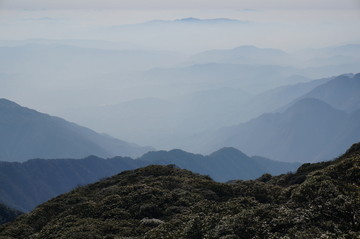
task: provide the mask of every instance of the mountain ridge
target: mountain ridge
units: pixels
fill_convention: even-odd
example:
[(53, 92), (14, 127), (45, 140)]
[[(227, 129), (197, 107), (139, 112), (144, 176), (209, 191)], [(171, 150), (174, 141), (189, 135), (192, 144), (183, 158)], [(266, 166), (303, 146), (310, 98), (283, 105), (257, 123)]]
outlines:
[(125, 157), (117, 157), (106, 159), (100, 158), (96, 156), (89, 156), (83, 159), (33, 159), (22, 163), (16, 162), (0, 162), (0, 177), (3, 181), (0, 185), (0, 200), (8, 205), (23, 211), (29, 211), (39, 204), (62, 193), (68, 192), (79, 185), (93, 183), (102, 178), (111, 176), (123, 171), (134, 169), (154, 164), (163, 165), (172, 164), (182, 168), (209, 175), (217, 181), (225, 181), (237, 179), (253, 179), (260, 176), (265, 173), (277, 174), (295, 170), (300, 164), (294, 164), (279, 162), (267, 159), (256, 159), (248, 156), (235, 149), (231, 150), (237, 154), (229, 154), (223, 151), (219, 151), (215, 154), (207, 156), (197, 154), (193, 154), (180, 150), (150, 152), (145, 154), (141, 157), (136, 159)]
[[(204, 134), (189, 138), (189, 144), (182, 146), (187, 149), (198, 152), (210, 152), (217, 148), (231, 146), (242, 150), (249, 155), (253, 155), (258, 154), (265, 157), (277, 159), (282, 161), (295, 160), (301, 162), (312, 162), (325, 160), (336, 157), (344, 151), (349, 144), (360, 140), (359, 109), (360, 93), (360, 79), (360, 74), (346, 74), (340, 76), (313, 82), (305, 84), (305, 88), (310, 91), (306, 92), (301, 96), (297, 97), (287, 104), (282, 106), (273, 112), (263, 114), (246, 122), (206, 132)], [(271, 101), (274, 94), (270, 92), (268, 97), (263, 98), (260, 102)], [(351, 105), (354, 110), (346, 110), (346, 108), (336, 107), (338, 105)], [(328, 99), (335, 99), (323, 101), (321, 95), (329, 95)], [(323, 94), (314, 94), (319, 91), (318, 89), (322, 89)], [(285, 93), (285, 98), (289, 98)], [(303, 88), (300, 91), (304, 92)], [(282, 90), (280, 87), (280, 94)]]
[(159, 238), (207, 238), (211, 239), (222, 238), (318, 238), (322, 237), (337, 238), (341, 237), (357, 238), (359, 234), (360, 183), (360, 148), (359, 143), (354, 145), (344, 154), (336, 160), (313, 164), (304, 164), (295, 172), (278, 176), (264, 175), (256, 180), (246, 181), (233, 181), (229, 183), (216, 183), (207, 176), (197, 174), (171, 166), (151, 166), (124, 172), (90, 185), (77, 188), (70, 192), (59, 196), (41, 205), (31, 212), (20, 217), (13, 222), (0, 226), (0, 236), (7, 238), (40, 238), (114, 238), (125, 237), (154, 239)]
[(331, 105), (337, 109), (343, 110), (350, 113), (360, 108), (360, 73), (357, 73), (350, 77), (347, 75), (341, 75), (331, 80), (324, 84), (317, 87), (300, 98), (316, 98), (325, 102)]
[(106, 135), (97, 133), (92, 130), (67, 121), (61, 118), (42, 113), (19, 105), (7, 99), (0, 99), (0, 150), (1, 148), (0, 156), (1, 160), (10, 161), (22, 161), (33, 158), (61, 158), (68, 157), (81, 158), (93, 154), (104, 157), (108, 157), (120, 155), (127, 156), (138, 156), (152, 149), (125, 142)]

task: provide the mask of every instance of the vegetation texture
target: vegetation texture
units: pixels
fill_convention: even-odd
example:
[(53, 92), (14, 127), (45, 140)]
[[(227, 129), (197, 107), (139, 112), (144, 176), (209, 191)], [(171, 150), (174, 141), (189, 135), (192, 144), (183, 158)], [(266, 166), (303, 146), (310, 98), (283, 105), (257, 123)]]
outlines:
[(334, 161), (303, 165), (296, 172), (274, 177), (270, 175), (264, 175), (257, 180), (222, 183), (214, 182), (210, 177), (197, 174), (171, 166), (150, 166), (132, 171), (126, 171), (120, 174), (93, 184), (78, 188), (69, 193), (64, 194), (41, 205), (31, 212), (21, 216), (13, 222), (3, 225), (0, 229), (0, 238), (61, 238), (88, 239), (109, 238), (187, 238), (196, 239), (205, 238), (209, 239), (262, 238), (360, 238), (360, 144), (356, 144), (342, 156)]
[(260, 157), (250, 157), (233, 148), (224, 148), (207, 156), (197, 154), (193, 154), (180, 150), (162, 151), (150, 152), (138, 159), (134, 160), (127, 157), (116, 157), (109, 159), (104, 159), (92, 156), (80, 160), (72, 159), (48, 159), (50, 160), (36, 159), (30, 160), (22, 163), (12, 162), (0, 162), (0, 201), (9, 206), (24, 212), (28, 212), (32, 210), (37, 206), (61, 194), (66, 193), (78, 186), (93, 183), (103, 178), (115, 175), (125, 170), (131, 170), (151, 165), (163, 165), (174, 164), (181, 168), (190, 170), (190, 171), (211, 176), (215, 181), (227, 181), (237, 179), (256, 179), (266, 172), (275, 175), (295, 170), (301, 165), (296, 163), (291, 163), (279, 162)]

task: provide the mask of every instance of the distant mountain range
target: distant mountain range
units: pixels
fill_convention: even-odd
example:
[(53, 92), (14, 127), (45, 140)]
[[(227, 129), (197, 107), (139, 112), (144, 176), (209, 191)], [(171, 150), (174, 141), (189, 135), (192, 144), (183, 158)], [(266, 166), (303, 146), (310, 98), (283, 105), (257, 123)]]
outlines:
[(240, 148), (249, 155), (258, 154), (283, 161), (311, 162), (325, 160), (336, 157), (342, 153), (349, 144), (360, 141), (360, 86), (360, 73), (353, 76), (344, 75), (337, 77), (318, 86), (309, 92), (295, 100), (282, 109), (277, 112), (264, 114), (254, 119), (236, 126), (227, 127), (211, 133), (205, 134), (190, 143), (196, 147), (204, 147), (208, 150), (225, 146), (229, 146)]
[[(335, 54), (330, 50), (319, 49), (318, 53), (310, 56), (320, 63), (306, 64), (309, 57), (298, 57), (297, 53), (270, 48), (263, 48), (247, 45), (226, 49), (217, 49), (198, 53), (194, 55), (180, 54), (169, 51), (161, 51), (140, 49), (136, 50), (119, 50), (121, 44), (99, 41), (65, 40), (39, 40), (13, 42), (13, 47), (5, 47), (6, 42), (0, 42), (0, 74), (1, 82), (0, 93), (3, 97), (26, 103), (52, 115), (56, 115), (99, 132), (104, 132), (117, 138), (144, 145), (150, 145), (160, 149), (182, 148), (181, 144), (186, 138), (219, 128), (240, 124), (266, 113), (274, 112), (309, 92), (322, 81), (312, 82), (310, 80), (356, 71), (360, 66), (356, 57), (359, 45), (350, 45), (334, 48)], [(347, 111), (346, 107), (354, 108), (359, 103), (354, 101), (353, 106), (339, 105), (340, 109), (324, 98), (318, 98), (336, 108)], [(202, 22), (210, 19), (178, 19), (179, 22)], [(336, 61), (338, 54), (341, 61), (345, 57), (354, 60), (343, 64)], [(168, 30), (176, 32), (172, 25), (183, 25), (170, 20)], [(144, 39), (161, 37), (149, 31)], [(203, 35), (199, 31), (189, 29), (185, 23), (184, 30)], [(336, 60), (329, 62), (320, 60), (328, 57)], [(163, 30), (158, 34), (165, 32), (174, 38), (178, 36)], [(342, 98), (331, 96), (333, 100)], [(130, 30), (131, 34), (120, 34), (135, 36)], [(353, 88), (354, 95), (358, 92)], [(216, 19), (220, 22), (225, 19)]]
[(92, 183), (102, 178), (111, 176), (125, 170), (133, 169), (155, 164), (161, 165), (174, 164), (181, 168), (208, 175), (217, 181), (225, 181), (239, 179), (254, 179), (265, 173), (270, 173), (274, 175), (296, 170), (300, 164), (279, 162), (260, 157), (249, 157), (241, 152), (233, 148), (225, 148), (206, 156), (197, 154), (193, 154), (180, 150), (150, 152), (135, 160), (130, 158), (118, 157), (108, 159), (104, 159), (92, 156), (80, 160), (72, 159), (53, 159), (49, 160), (35, 159), (20, 163), (0, 162), (0, 176), (1, 180), (0, 189), (0, 201), (10, 206), (18, 209), (22, 211), (29, 211), (39, 204), (62, 193), (67, 192), (77, 186)]
[(254, 46), (241, 46), (233, 49), (213, 50), (202, 52), (191, 57), (191, 61), (201, 63), (208, 62), (221, 63), (244, 64), (256, 64), (287, 65), (291, 64), (294, 59), (288, 54), (283, 51), (277, 49), (265, 48), (258, 48)]
[(34, 158), (82, 158), (91, 155), (96, 155), (102, 157), (125, 156), (132, 156), (136, 157), (141, 155), (148, 151), (153, 149), (149, 147), (142, 147), (102, 134), (97, 133), (87, 128), (68, 122), (63, 119), (38, 112), (21, 106), (11, 101), (4, 99), (0, 99), (0, 160), (5, 161), (23, 161)]
[(338, 77), (324, 84), (317, 87), (300, 98), (313, 98), (318, 99), (329, 104), (335, 108), (341, 110), (343, 110), (350, 113), (360, 109), (360, 74), (353, 75), (355, 76), (343, 75)]
[(175, 20), (174, 22), (191, 23), (212, 23), (210, 24), (219, 23), (248, 23), (248, 22), (235, 19), (225, 18), (200, 19), (199, 18), (187, 17), (189, 18), (184, 18)]
[[(226, 88), (219, 88), (212, 90), (199, 91), (177, 98), (167, 100), (148, 98), (125, 102), (117, 105), (96, 107), (77, 111), (77, 116), (89, 119), (97, 119), (90, 126), (104, 132), (111, 132), (118, 136), (122, 134), (126, 138), (137, 136), (148, 142), (153, 141), (156, 146), (167, 145), (169, 149), (180, 148), (192, 152), (207, 154), (223, 147), (235, 147), (250, 155), (259, 155), (273, 159), (284, 161), (292, 160), (304, 162), (324, 160), (338, 156), (349, 144), (360, 140), (359, 133), (360, 74), (346, 74), (340, 76), (281, 87), (254, 96), (240, 89)], [(126, 156), (137, 157), (150, 150), (105, 136), (56, 118), (23, 108), (3, 99), (0, 105), (2, 125), (0, 160), (7, 161), (25, 160), (33, 158), (83, 158), (89, 155), (96, 155), (101, 157)], [(48, 141), (48, 132), (52, 132), (52, 141)], [(246, 122), (251, 116), (256, 118)], [(222, 129), (221, 125), (231, 125)], [(311, 132), (319, 132), (310, 137)], [(261, 112), (270, 112), (262, 116)]]
[(250, 157), (235, 148), (225, 147), (207, 156), (189, 153), (181, 150), (161, 151), (149, 152), (143, 155), (139, 160), (143, 160), (152, 164), (163, 165), (174, 164), (181, 168), (187, 169), (197, 173), (206, 174), (213, 178), (214, 180), (223, 182), (236, 179), (253, 179), (261, 175), (266, 172), (275, 175), (294, 170), (301, 164), (297, 163), (288, 163), (276, 161), (257, 156)]
[[(260, 67), (256, 66), (241, 66), (234, 64), (212, 64), (200, 65), (175, 69), (153, 69), (146, 74), (148, 81), (155, 85), (168, 85), (178, 89), (196, 84), (211, 83), (215, 87), (205, 90), (197, 90), (193, 92), (169, 98), (144, 98), (115, 104), (70, 110), (63, 116), (102, 132), (110, 132), (119, 137), (123, 135), (126, 139), (146, 145), (152, 143), (154, 147), (166, 149), (181, 148), (191, 152), (197, 152), (207, 154), (219, 148), (229, 146), (225, 144), (213, 146), (211, 142), (220, 140), (216, 133), (212, 136), (207, 134), (221, 128), (243, 124), (266, 113), (282, 112), (301, 99), (311, 98), (323, 101), (335, 109), (345, 111), (350, 115), (359, 105), (360, 86), (359, 75), (347, 74), (281, 86), (254, 95), (237, 87), (218, 87), (216, 81), (227, 79), (236, 84), (246, 86), (246, 78), (254, 81), (250, 84), (266, 86), (273, 83), (275, 78), (281, 79), (282, 71), (286, 72), (287, 68), (267, 66)], [(248, 155), (259, 154), (250, 150)], [(255, 73), (254, 69), (261, 69), (261, 73)], [(290, 79), (280, 80), (289, 83)], [(219, 85), (227, 84), (226, 80)], [(102, 115), (101, 119), (97, 119), (98, 115)], [(271, 155), (267, 157), (278, 159)], [(246, 152), (245, 148), (238, 148)], [(235, 142), (232, 146), (238, 146)]]
[(224, 27), (229, 26), (235, 26), (239, 24), (247, 24), (251, 23), (248, 21), (244, 21), (235, 19), (225, 18), (214, 18), (204, 19), (200, 18), (188, 17), (189, 18), (184, 18), (172, 20), (153, 20), (137, 24), (121, 25), (117, 26), (113, 26), (113, 28), (120, 29), (122, 28), (139, 27), (145, 26), (150, 27), (157, 27), (167, 25), (176, 26), (181, 25), (196, 26), (194, 27), (199, 26), (204, 27), (204, 25), (209, 25), (207, 26), (216, 25), (220, 25)]
[(319, 86), (329, 81), (335, 77), (330, 77), (328, 78), (318, 79), (300, 83), (287, 85), (278, 87), (261, 93), (253, 96), (246, 101), (241, 106), (238, 113), (236, 114), (238, 121), (245, 122), (249, 120), (257, 117), (264, 113), (279, 111), (279, 109), (287, 107), (289, 104), (289, 102), (293, 102), (314, 89)]

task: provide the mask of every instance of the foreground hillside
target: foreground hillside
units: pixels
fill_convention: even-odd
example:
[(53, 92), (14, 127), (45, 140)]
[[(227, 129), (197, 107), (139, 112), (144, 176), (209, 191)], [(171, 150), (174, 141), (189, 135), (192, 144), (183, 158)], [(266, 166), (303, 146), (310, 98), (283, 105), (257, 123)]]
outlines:
[(180, 150), (149, 152), (140, 158), (135, 160), (127, 157), (116, 157), (109, 159), (104, 159), (93, 156), (90, 156), (80, 160), (74, 159), (52, 159), (50, 160), (38, 159), (29, 160), (23, 163), (7, 162), (0, 162), (0, 201), (19, 210), (26, 212), (30, 211), (40, 204), (54, 197), (67, 192), (78, 186), (96, 182), (102, 178), (115, 175), (125, 170), (130, 170), (154, 164), (161, 165), (174, 164), (181, 168), (190, 170), (194, 172), (209, 175), (216, 181), (226, 181), (236, 179), (254, 179), (265, 173), (276, 175), (287, 172), (296, 170), (301, 164), (279, 162), (260, 157), (250, 157), (233, 148), (224, 148), (206, 156), (197, 154), (193, 154)]
[(254, 181), (236, 181), (227, 184), (214, 182), (207, 176), (203, 176), (171, 166), (150, 166), (132, 171), (128, 171), (88, 186), (78, 188), (67, 194), (62, 195), (41, 205), (33, 211), (20, 217), (15, 221), (0, 228), (0, 238), (155, 238), (281, 238), (360, 238), (360, 144), (356, 144), (341, 157), (333, 161), (314, 164), (303, 164), (296, 173), (272, 177), (267, 174)]
[(6, 99), (0, 99), (0, 160), (7, 161), (23, 161), (34, 158), (81, 158), (90, 155), (95, 155), (103, 157), (119, 156), (132, 156), (137, 157), (152, 149), (148, 147), (142, 147), (113, 138), (109, 136), (97, 133), (89, 129), (64, 120), (60, 118), (41, 113), (36, 111), (19, 105)]

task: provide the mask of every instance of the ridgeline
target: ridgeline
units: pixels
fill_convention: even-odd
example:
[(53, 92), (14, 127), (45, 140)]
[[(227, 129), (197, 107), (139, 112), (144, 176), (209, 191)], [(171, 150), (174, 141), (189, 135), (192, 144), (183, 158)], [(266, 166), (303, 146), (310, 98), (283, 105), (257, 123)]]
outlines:
[(355, 144), (342, 156), (332, 161), (303, 165), (294, 173), (290, 173), (279, 176), (264, 175), (257, 180), (241, 181), (234, 181), (227, 183), (214, 182), (210, 177), (197, 174), (171, 166), (149, 166), (131, 171), (125, 171), (117, 175), (87, 186), (77, 188), (69, 193), (61, 195), (41, 205), (31, 212), (20, 216), (13, 222), (3, 225), (0, 229), (0, 238), (55, 238), (59, 239), (106, 238), (192, 238), (220, 238), (224, 239), (247, 238), (360, 238), (360, 144)]

